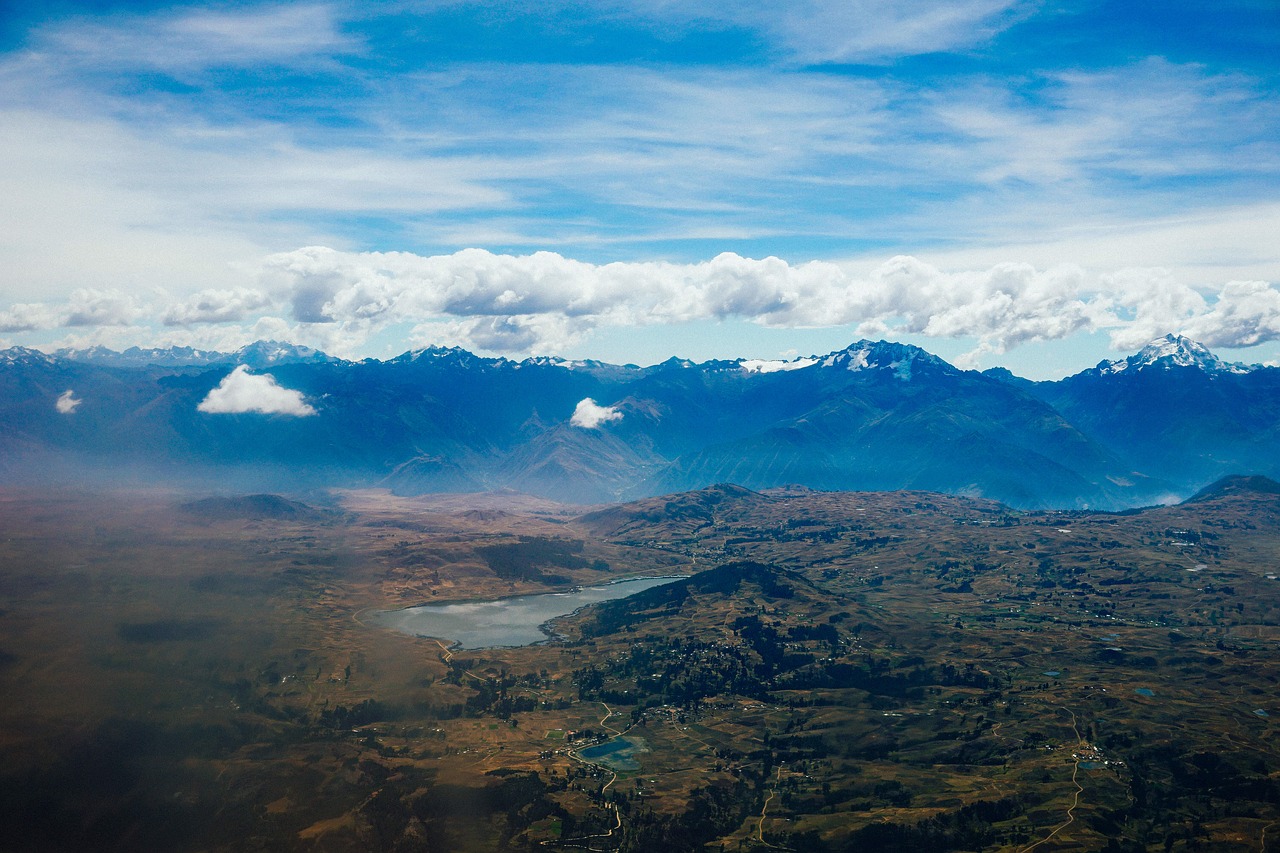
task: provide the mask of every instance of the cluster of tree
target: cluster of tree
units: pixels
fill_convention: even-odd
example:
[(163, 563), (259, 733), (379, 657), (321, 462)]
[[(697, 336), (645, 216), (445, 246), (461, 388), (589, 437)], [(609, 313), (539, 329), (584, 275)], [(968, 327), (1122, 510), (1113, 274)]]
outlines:
[(827, 850), (866, 853), (909, 850), (925, 853), (961, 850), (980, 850), (1000, 842), (1018, 842), (1026, 839), (1010, 837), (1010, 832), (993, 825), (1012, 819), (1023, 812), (1024, 806), (1016, 796), (993, 801), (980, 801), (914, 824), (872, 823), (852, 833), (837, 847), (826, 846), (816, 837), (808, 838), (804, 849), (818, 852)]
[(847, 659), (827, 659), (779, 677), (775, 685), (782, 689), (839, 689), (856, 688), (875, 695), (903, 698), (913, 698), (922, 695), (923, 688), (932, 686), (967, 687), (987, 690), (999, 686), (999, 678), (978, 669), (971, 663), (962, 668), (949, 664), (931, 666), (918, 659), (903, 660), (896, 667), (892, 661), (867, 654), (856, 664)]
[(541, 537), (521, 537), (518, 541), (477, 547), (476, 551), (486, 562), (492, 571), (505, 580), (518, 580), (548, 583), (569, 583), (570, 579), (561, 575), (545, 573), (543, 568), (581, 569), (592, 565), (581, 556), (585, 545), (582, 540)]
[(715, 785), (692, 790), (686, 810), (678, 814), (660, 814), (646, 808), (631, 810), (619, 833), (618, 853), (646, 853), (656, 850), (678, 853), (703, 850), (705, 845), (737, 829), (752, 811), (759, 809), (760, 795), (742, 779), (733, 784)]
[(594, 618), (582, 625), (583, 638), (611, 635), (631, 627), (660, 618), (678, 610), (692, 594), (731, 596), (738, 593), (744, 583), (756, 585), (765, 599), (792, 600), (798, 585), (810, 586), (809, 582), (800, 575), (773, 566), (747, 561), (727, 563), (685, 579), (646, 590), (631, 596), (596, 606)]

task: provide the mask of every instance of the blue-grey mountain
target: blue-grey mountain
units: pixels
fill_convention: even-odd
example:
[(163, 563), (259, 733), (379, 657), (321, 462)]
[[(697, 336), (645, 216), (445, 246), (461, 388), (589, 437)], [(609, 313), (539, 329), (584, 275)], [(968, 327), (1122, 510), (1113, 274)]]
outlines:
[(650, 496), (726, 482), (757, 490), (789, 484), (840, 490), (919, 489), (986, 497), (1024, 508), (1121, 508), (1181, 498), (1228, 474), (1280, 475), (1280, 369), (1224, 363), (1195, 342), (1170, 335), (1134, 355), (1055, 382), (1029, 382), (1003, 371), (965, 372), (914, 346), (862, 340), (841, 351), (789, 361), (728, 360), (699, 363), (676, 359), (648, 367), (539, 358), (520, 361), (481, 357), (459, 349), (428, 348), (385, 360), (343, 361), (306, 348), (263, 341), (231, 354), (184, 349), (112, 351), (99, 348), (48, 354), (20, 348), (0, 351), (0, 477), (11, 483), (153, 481), (228, 490), (383, 486), (403, 494), (512, 489), (572, 502), (595, 503)]

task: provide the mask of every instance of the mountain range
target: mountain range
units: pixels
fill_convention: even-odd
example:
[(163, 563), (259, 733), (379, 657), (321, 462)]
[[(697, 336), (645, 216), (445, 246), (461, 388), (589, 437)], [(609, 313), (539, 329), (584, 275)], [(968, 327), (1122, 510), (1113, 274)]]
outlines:
[(401, 494), (510, 489), (577, 503), (603, 503), (732, 483), (754, 490), (790, 484), (833, 490), (919, 489), (990, 498), (1019, 508), (1123, 508), (1182, 499), (1224, 475), (1242, 473), (1280, 477), (1280, 368), (1226, 363), (1195, 342), (1171, 334), (1131, 356), (1052, 382), (1029, 382), (1004, 370), (964, 371), (913, 345), (862, 340), (838, 352), (784, 361), (736, 359), (696, 363), (676, 358), (648, 367), (542, 357), (519, 361), (481, 357), (457, 348), (427, 348), (386, 360), (344, 361), (304, 347), (262, 341), (230, 354), (189, 349), (63, 350), (52, 354), (21, 348), (0, 351), (0, 479), (13, 483), (160, 483), (220, 490), (383, 486)]

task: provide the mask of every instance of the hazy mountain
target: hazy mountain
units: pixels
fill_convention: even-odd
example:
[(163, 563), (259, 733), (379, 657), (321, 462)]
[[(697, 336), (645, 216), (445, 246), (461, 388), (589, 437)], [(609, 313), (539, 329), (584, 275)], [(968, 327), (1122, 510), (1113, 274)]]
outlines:
[(1171, 335), (1154, 342), (1130, 358), (1107, 362), (1055, 383), (1037, 383), (1032, 391), (1088, 436), (1109, 448), (1131, 468), (1173, 483), (1179, 493), (1188, 493), (1226, 474), (1244, 472), (1280, 476), (1280, 431), (1280, 369), (1223, 362), (1197, 342)]
[(1185, 501), (1188, 504), (1237, 496), (1252, 497), (1280, 495), (1280, 483), (1268, 477), (1257, 475), (1248, 476), (1240, 475), (1229, 475), (1207, 486)]
[(993, 498), (1020, 507), (1125, 507), (1184, 497), (1223, 475), (1242, 471), (1280, 477), (1280, 370), (1225, 363), (1195, 342), (1170, 335), (1126, 359), (1108, 362), (1058, 382), (1028, 382), (1004, 371), (966, 372), (915, 346), (863, 340), (836, 352), (781, 361), (737, 359), (697, 363), (676, 358), (648, 367), (542, 357), (520, 361), (481, 357), (457, 348), (419, 349), (386, 361), (347, 362), (304, 347), (263, 341), (227, 354), (181, 348), (65, 351), (52, 355), (20, 348), (0, 351), (0, 476), (10, 480), (117, 480), (122, 477), (203, 482), (269, 491), (316, 487), (382, 485), (402, 494), (510, 488), (567, 501), (597, 503), (733, 483), (755, 490), (793, 484), (822, 489), (922, 489)]

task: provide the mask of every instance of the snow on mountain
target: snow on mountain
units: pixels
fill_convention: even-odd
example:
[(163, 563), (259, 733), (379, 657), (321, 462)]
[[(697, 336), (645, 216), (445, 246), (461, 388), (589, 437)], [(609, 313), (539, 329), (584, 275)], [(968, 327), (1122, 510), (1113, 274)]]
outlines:
[(743, 370), (748, 373), (758, 373), (762, 374), (797, 370), (809, 367), (819, 362), (816, 357), (807, 357), (794, 359), (789, 361), (775, 360), (743, 359), (738, 362)]
[(1096, 369), (1105, 376), (1148, 369), (1168, 369), (1176, 367), (1194, 367), (1209, 373), (1225, 373), (1242, 374), (1251, 372), (1255, 366), (1226, 362), (1211, 353), (1204, 345), (1180, 335), (1170, 334), (1150, 342), (1138, 353), (1123, 359), (1101, 362)]
[(58, 350), (54, 355), (65, 360), (112, 367), (195, 367), (234, 364), (259, 369), (287, 363), (337, 363), (341, 360), (309, 347), (271, 341), (259, 341), (242, 347), (231, 353), (180, 346), (157, 348), (130, 347), (120, 352), (100, 345), (80, 349), (66, 348)]
[(231, 357), (234, 362), (256, 368), (262, 368), (287, 363), (339, 363), (341, 360), (309, 347), (272, 341), (259, 341), (238, 349)]
[(891, 370), (898, 379), (904, 381), (911, 380), (916, 369), (922, 366), (935, 367), (954, 370), (949, 364), (940, 358), (918, 347), (893, 342), (862, 340), (845, 349), (829, 354), (821, 360), (822, 367), (841, 368), (850, 371), (859, 371), (879, 369)]
[(0, 352), (0, 363), (12, 365), (23, 364), (53, 364), (54, 358), (43, 352), (25, 347), (16, 346)]

